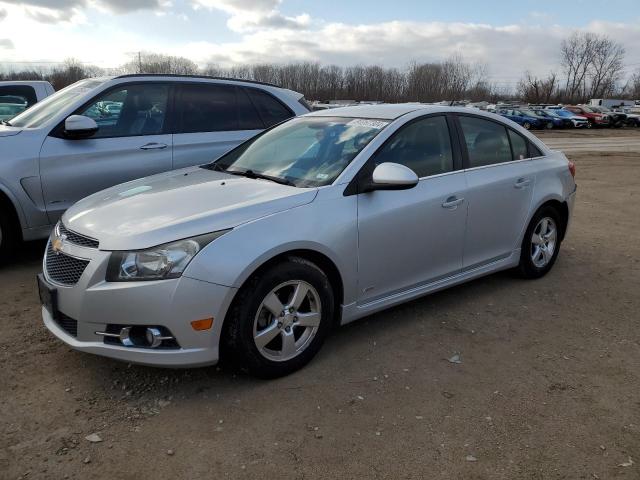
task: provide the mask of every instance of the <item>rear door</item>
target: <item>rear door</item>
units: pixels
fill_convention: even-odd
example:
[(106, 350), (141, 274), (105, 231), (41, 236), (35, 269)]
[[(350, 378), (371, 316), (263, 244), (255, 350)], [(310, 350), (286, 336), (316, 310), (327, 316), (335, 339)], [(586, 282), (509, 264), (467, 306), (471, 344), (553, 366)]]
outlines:
[(170, 85), (166, 83), (138, 83), (121, 85), (102, 93), (79, 109), (75, 113), (93, 118), (99, 126), (98, 132), (88, 139), (69, 139), (64, 136), (64, 124), (59, 125), (46, 139), (40, 152), (40, 169), (43, 192), (50, 221), (54, 223), (66, 209), (80, 199), (105, 188), (131, 180), (172, 169), (172, 138), (169, 132)]
[(458, 122), (465, 159), (465, 175), (467, 186), (468, 213), (463, 262), (463, 269), (470, 269), (508, 257), (519, 246), (518, 242), (525, 225), (536, 177), (530, 157), (528, 143), (524, 137), (497, 121), (470, 115), (458, 115)]
[(265, 128), (279, 122), (284, 113), (284, 119), (294, 115), (284, 105), (267, 93), (259, 89), (222, 83), (191, 82), (179, 84), (176, 99), (176, 121), (173, 140), (174, 148), (174, 168), (178, 168), (211, 162), (241, 143), (254, 136)]

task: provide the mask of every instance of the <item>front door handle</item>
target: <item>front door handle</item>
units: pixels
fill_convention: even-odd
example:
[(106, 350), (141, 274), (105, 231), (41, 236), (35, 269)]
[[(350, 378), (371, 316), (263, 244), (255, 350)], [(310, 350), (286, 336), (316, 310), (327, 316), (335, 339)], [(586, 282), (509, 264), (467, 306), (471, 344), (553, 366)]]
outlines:
[(455, 209), (461, 204), (464, 202), (464, 198), (459, 198), (455, 196), (450, 196), (452, 197), (448, 197), (444, 203), (442, 203), (442, 207), (448, 209)]
[(139, 148), (142, 150), (156, 150), (163, 149), (167, 148), (168, 144), (152, 142), (144, 145)]
[(527, 178), (519, 178), (514, 185), (514, 187), (520, 189), (525, 187), (531, 184), (531, 180)]

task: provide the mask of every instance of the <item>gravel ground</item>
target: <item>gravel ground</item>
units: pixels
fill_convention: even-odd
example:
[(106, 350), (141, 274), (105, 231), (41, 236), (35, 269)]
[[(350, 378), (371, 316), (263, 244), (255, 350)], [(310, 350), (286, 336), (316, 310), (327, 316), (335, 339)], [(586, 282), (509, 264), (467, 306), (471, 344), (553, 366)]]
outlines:
[[(213, 367), (186, 371), (139, 367), (74, 352), (52, 337), (41, 324), (34, 278), (40, 267), (43, 243), (25, 245), (12, 263), (0, 270), (0, 478), (154, 479), (163, 478), (330, 478), (531, 479), (640, 479), (640, 163), (640, 152), (574, 153), (579, 187), (575, 218), (553, 272), (539, 281), (523, 281), (504, 272), (385, 311), (334, 332), (316, 359), (305, 370), (276, 381), (261, 381)], [(542, 132), (543, 139), (562, 137), (561, 132)], [(577, 133), (576, 141), (604, 132)], [(447, 361), (458, 351), (462, 363)], [(624, 130), (626, 136), (640, 132)]]

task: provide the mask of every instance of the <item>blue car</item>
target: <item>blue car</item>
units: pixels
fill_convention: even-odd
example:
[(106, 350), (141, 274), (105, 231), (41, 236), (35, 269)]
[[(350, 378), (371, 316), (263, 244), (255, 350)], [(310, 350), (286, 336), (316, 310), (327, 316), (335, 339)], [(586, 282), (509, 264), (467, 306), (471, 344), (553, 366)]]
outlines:
[(537, 129), (546, 128), (547, 122), (540, 118), (535, 116), (529, 115), (522, 111), (518, 110), (501, 110), (497, 113), (517, 123), (526, 129)]

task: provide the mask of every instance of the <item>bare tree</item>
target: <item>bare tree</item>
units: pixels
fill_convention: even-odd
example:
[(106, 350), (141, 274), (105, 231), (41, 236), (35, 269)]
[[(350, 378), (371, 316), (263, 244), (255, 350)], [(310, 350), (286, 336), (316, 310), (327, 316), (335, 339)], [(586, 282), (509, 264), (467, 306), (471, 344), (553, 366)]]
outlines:
[(561, 61), (566, 75), (565, 92), (565, 99), (570, 102), (583, 101), (590, 97), (600, 97), (608, 95), (614, 91), (623, 72), (625, 51), (621, 45), (605, 36), (587, 32), (574, 32), (570, 37), (562, 42), (561, 49)]
[(528, 70), (519, 82), (517, 88), (519, 97), (523, 100), (530, 103), (550, 103), (559, 99), (559, 83), (558, 78), (555, 72), (550, 72), (546, 78), (540, 78), (531, 74)]

